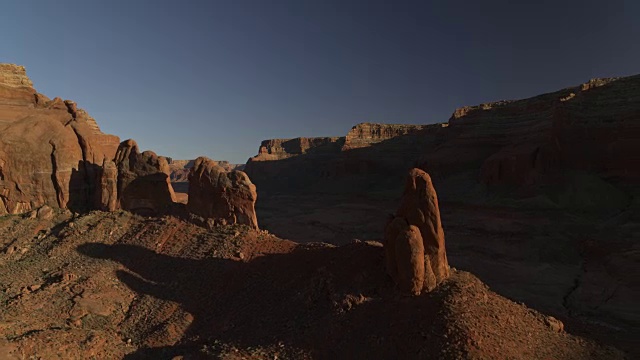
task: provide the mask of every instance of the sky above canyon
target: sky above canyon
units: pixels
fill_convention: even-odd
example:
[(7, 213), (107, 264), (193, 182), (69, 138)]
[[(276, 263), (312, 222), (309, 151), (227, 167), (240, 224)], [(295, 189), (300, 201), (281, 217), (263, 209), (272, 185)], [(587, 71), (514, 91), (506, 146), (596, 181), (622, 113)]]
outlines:
[(581, 1), (345, 1), (332, 0), (126, 1), (52, 1), (18, 0), (3, 2), (0, 18), (0, 61), (25, 65), (36, 89), (48, 96), (74, 100), (96, 118), (103, 131), (139, 141), (141, 148), (178, 159), (190, 159), (202, 155), (242, 164), (257, 152), (261, 139), (343, 135), (358, 122), (427, 124), (446, 121), (456, 107), (504, 99), (523, 98), (582, 83), (593, 77), (625, 76), (640, 73), (640, 2), (635, 0)]

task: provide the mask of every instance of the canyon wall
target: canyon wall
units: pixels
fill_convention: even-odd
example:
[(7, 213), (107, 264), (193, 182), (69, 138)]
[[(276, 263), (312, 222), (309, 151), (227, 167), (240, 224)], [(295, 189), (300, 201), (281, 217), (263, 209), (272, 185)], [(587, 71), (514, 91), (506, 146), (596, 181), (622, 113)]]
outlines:
[[(372, 186), (391, 189), (394, 173), (404, 173), (416, 165), (431, 174), (445, 201), (484, 201), (497, 195), (515, 199), (537, 198), (547, 205), (596, 209), (601, 208), (620, 209), (627, 205), (636, 192), (640, 175), (640, 75), (621, 78), (593, 79), (580, 85), (526, 99), (495, 102), (460, 108), (454, 111), (448, 123), (422, 126), (412, 125), (358, 124), (344, 138), (321, 138), (313, 141), (300, 139), (263, 141), (258, 155), (248, 160), (246, 171), (260, 190), (271, 192), (285, 192), (296, 189), (339, 191), (349, 183), (360, 184), (356, 177), (367, 179)], [(307, 147), (298, 144), (314, 144)]]

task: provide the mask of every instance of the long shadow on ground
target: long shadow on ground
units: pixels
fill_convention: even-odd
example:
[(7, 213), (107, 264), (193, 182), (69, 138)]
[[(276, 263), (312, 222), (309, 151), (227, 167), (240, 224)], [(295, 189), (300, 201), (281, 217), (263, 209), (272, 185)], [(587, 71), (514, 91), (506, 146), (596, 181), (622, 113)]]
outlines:
[[(93, 258), (106, 259), (121, 263), (126, 269), (117, 272), (118, 278), (133, 290), (159, 307), (165, 300), (177, 303), (194, 318), (185, 333), (169, 343), (177, 342), (176, 346), (145, 347), (128, 356), (128, 359), (159, 359), (188, 354), (197, 354), (203, 345), (216, 341), (242, 348), (268, 347), (280, 343), (285, 348), (297, 349), (316, 358), (414, 358), (427, 351), (431, 354), (438, 354), (441, 348), (438, 336), (425, 342), (424, 333), (442, 333), (437, 314), (440, 306), (436, 295), (417, 298), (403, 298), (396, 295), (386, 277), (382, 265), (383, 252), (381, 247), (363, 243), (356, 243), (338, 248), (319, 248), (311, 250), (295, 250), (291, 253), (262, 256), (247, 263), (214, 258), (195, 260), (158, 254), (146, 248), (132, 245), (88, 243), (79, 247), (78, 251)], [(139, 324), (135, 331), (150, 333), (167, 324)]]

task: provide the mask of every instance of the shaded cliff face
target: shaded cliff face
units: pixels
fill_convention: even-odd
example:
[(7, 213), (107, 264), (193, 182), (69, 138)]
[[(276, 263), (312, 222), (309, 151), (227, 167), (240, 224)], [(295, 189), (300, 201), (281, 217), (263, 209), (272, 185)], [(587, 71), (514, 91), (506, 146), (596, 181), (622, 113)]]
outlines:
[(618, 211), (629, 204), (640, 180), (640, 75), (616, 79), (595, 79), (578, 86), (522, 100), (491, 103), (457, 109), (449, 121), (450, 125), (440, 146), (424, 154), (418, 162), (423, 169), (441, 177), (466, 173), (470, 183), (483, 185), (492, 192), (508, 192), (510, 196), (521, 198), (540, 196), (555, 206), (594, 210)]
[(83, 109), (78, 109), (75, 103), (57, 98), (51, 100), (34, 89), (23, 67), (9, 64), (0, 64), (0, 214), (12, 214), (23, 213), (46, 204), (50, 206), (78, 210), (94, 207), (99, 196), (99, 172), (105, 159), (113, 159), (119, 143), (118, 137), (102, 133), (94, 120)]

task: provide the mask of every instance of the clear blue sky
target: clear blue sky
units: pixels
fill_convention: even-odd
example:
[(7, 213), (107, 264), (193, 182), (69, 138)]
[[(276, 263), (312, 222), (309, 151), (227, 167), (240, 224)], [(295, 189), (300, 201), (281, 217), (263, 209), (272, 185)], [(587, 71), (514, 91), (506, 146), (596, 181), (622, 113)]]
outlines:
[(48, 96), (74, 100), (96, 118), (103, 131), (139, 141), (140, 146), (174, 158), (194, 158), (199, 155), (241, 163), (256, 153), (261, 139), (281, 137), (344, 135), (357, 122), (429, 123), (446, 121), (456, 107), (503, 99), (522, 98), (584, 82), (593, 77), (623, 76), (640, 73), (640, 1), (514, 1), (380, 1), (312, 0), (146, 1), (60, 1), (4, 0), (0, 12), (0, 62), (24, 64), (37, 89)]

